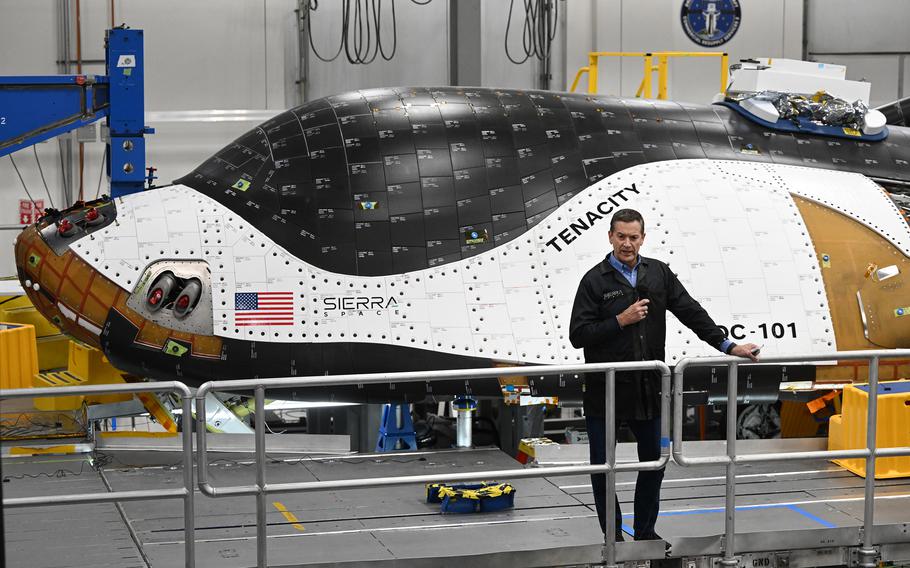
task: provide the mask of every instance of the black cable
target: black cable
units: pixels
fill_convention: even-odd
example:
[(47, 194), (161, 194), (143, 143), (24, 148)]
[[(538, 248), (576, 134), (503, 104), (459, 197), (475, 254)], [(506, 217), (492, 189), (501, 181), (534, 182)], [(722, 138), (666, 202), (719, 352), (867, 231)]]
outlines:
[(19, 178), (23, 188), (33, 205), (36, 205), (35, 201), (28, 190), (23, 178), (19, 170), (14, 161), (12, 154), (9, 155), (10, 160)]
[[(559, 13), (559, 0), (523, 0), (523, 6), (525, 14), (522, 29), (522, 47), (524, 58), (514, 58), (509, 47), (509, 38), (511, 34), (511, 25), (513, 17), (515, 0), (510, 0), (509, 11), (504, 39), (504, 46), (507, 57), (514, 64), (523, 64), (533, 56), (541, 61), (549, 60), (552, 52), (552, 44), (557, 34)], [(547, 17), (552, 10), (552, 17)]]
[(32, 147), (41, 178), (44, 185), (49, 202), (52, 208), (56, 209), (54, 204), (53, 199), (49, 190), (37, 152), (36, 145), (33, 145)]
[[(394, 0), (391, 3), (392, 8), (391, 12), (392, 26), (392, 31), (393, 45), (390, 53), (388, 57), (382, 47), (382, 43), (379, 39), (379, 48), (382, 58), (387, 61), (390, 61), (397, 51), (397, 19)], [(376, 23), (376, 33), (378, 39), (380, 36), (380, 21), (379, 16), (377, 16)], [(381, 5), (380, 7), (380, 16), (381, 14)], [(427, 0), (428, 4), (431, 0)]]
[[(369, 64), (375, 61), (378, 55), (387, 61), (391, 60), (397, 52), (397, 16), (395, 0), (391, 0), (391, 47), (387, 46), (389, 41), (382, 38), (383, 0), (341, 0), (342, 19), (341, 26), (341, 36), (338, 51), (331, 57), (324, 57), (315, 47), (312, 30), (312, 15), (319, 7), (318, 0), (309, 0), (306, 6), (307, 30), (311, 49), (316, 57), (323, 62), (333, 62), (343, 51), (347, 60), (351, 64)], [(425, 2), (411, 1), (418, 5), (427, 5), (431, 0)]]
[(94, 199), (97, 200), (100, 194), (101, 185), (105, 170), (106, 161), (109, 145), (105, 145), (105, 150), (102, 157), (99, 176), (96, 192)]
[(312, 27), (312, 14), (318, 7), (318, 0), (309, 0), (306, 7), (307, 28), (308, 36), (311, 50), (318, 59), (324, 62), (332, 62), (339, 56), (344, 46), (344, 35), (343, 31), (339, 47), (335, 54), (331, 58), (326, 58), (319, 54), (315, 47), (313, 40)]
[(514, 0), (510, 0), (510, 4), (505, 35), (504, 45), (507, 58), (514, 64), (520, 65), (527, 61), (529, 57), (526, 49), (526, 57), (519, 61), (513, 58), (509, 49), (508, 42), (514, 6)]
[[(62, 142), (58, 141), (58, 154), (60, 159), (61, 171), (61, 176), (64, 188), (68, 187), (67, 186), (67, 182), (66, 169), (63, 156)], [(69, 204), (64, 203), (65, 206)]]

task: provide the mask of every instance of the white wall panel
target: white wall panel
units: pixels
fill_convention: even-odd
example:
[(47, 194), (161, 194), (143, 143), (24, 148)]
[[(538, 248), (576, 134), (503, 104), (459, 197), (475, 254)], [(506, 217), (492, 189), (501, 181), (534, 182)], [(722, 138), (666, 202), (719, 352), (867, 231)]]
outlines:
[(907, 23), (910, 19), (910, 3), (905, 0), (863, 0), (859, 3), (855, 0), (809, 0), (809, 13), (808, 32), (810, 52), (906, 51), (910, 51), (910, 36), (907, 32)]
[(55, 0), (40, 0), (26, 1), (4, 0), (0, 5), (0, 71), (0, 75), (19, 75), (54, 74), (58, 73), (56, 63), (59, 44), (57, 40), (58, 18)]

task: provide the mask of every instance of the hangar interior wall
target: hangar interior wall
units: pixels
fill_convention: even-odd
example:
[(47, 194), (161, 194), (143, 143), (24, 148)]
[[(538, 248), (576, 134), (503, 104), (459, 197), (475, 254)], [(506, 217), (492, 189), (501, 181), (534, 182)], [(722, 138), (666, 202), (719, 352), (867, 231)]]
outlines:
[[(284, 110), (301, 102), (296, 0), (161, 0), (154, 2), (115, 0), (116, 22), (145, 30), (146, 107), (149, 112), (218, 109)], [(910, 92), (910, 39), (903, 24), (910, 18), (910, 3), (900, 0), (865, 0), (860, 11), (850, 0), (742, 0), (743, 23), (736, 36), (725, 46), (734, 61), (749, 56), (802, 57), (805, 9), (809, 56), (821, 61), (847, 64), (849, 77), (873, 80), (873, 104), (885, 102)], [(680, 0), (560, 0), (561, 19), (552, 61), (553, 89), (567, 88), (579, 66), (586, 65), (588, 50), (620, 51), (701, 50), (684, 35), (679, 22)], [(427, 6), (397, 0), (398, 46), (394, 60), (365, 66), (348, 64), (343, 57), (330, 64), (319, 61), (311, 54), (307, 59), (308, 98), (372, 86), (449, 84), (451, 0), (432, 0)], [(0, 7), (0, 75), (60, 74), (62, 2), (53, 0), (6, 1)], [(157, 168), (162, 183), (184, 175), (218, 149), (260, 121), (212, 122), (197, 119), (149, 122), (158, 132), (148, 138), (147, 160)], [(480, 80), (486, 86), (534, 88), (540, 70), (534, 58), (519, 66), (507, 61), (503, 47), (508, 0), (481, 0), (474, 21), (479, 23)], [(708, 100), (719, 88), (719, 64), (704, 60), (679, 60), (670, 68), (670, 98), (701, 103)], [(109, 2), (82, 2), (82, 57), (87, 60), (102, 60), (104, 30), (110, 23)], [(640, 59), (602, 61), (598, 91), (632, 97), (643, 75)], [(0, 160), (0, 226), (18, 222), (18, 200), (28, 198), (8, 157)], [(340, 25), (340, 2), (322, 2), (314, 20), (314, 40), (321, 53), (335, 53)], [(56, 206), (63, 203), (59, 146), (54, 140), (35, 147)], [(82, 177), (85, 197), (95, 197), (100, 177), (104, 144), (87, 142)], [(34, 199), (47, 198), (32, 149), (26, 149), (13, 156)], [(0, 275), (14, 274), (11, 245), (15, 231), (0, 231)], [(521, 2), (516, 2), (509, 45), (517, 52), (521, 42)], [(86, 63), (83, 73), (103, 73), (103, 64)], [(66, 173), (78, 183), (79, 171)], [(75, 54), (75, 33), (71, 33), (71, 50)]]

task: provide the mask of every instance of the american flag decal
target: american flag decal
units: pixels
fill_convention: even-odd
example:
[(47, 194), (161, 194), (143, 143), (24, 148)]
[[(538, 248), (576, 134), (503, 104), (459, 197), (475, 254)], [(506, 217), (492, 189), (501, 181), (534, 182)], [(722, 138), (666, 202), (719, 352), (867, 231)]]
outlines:
[(294, 309), (293, 292), (244, 292), (235, 294), (235, 326), (269, 326), (294, 325)]

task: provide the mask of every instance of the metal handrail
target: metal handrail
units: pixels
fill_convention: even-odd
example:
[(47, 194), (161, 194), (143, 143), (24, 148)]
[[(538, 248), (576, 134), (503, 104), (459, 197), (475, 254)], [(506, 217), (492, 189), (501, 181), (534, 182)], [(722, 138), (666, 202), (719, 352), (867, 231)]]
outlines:
[[(725, 93), (727, 88), (729, 56), (726, 52), (687, 52), (673, 51), (651, 52), (613, 52), (593, 51), (588, 53), (589, 64), (578, 69), (569, 91), (575, 92), (582, 75), (588, 73), (587, 93), (592, 94), (597, 93), (598, 73), (598, 63), (600, 57), (642, 57), (644, 64), (644, 75), (635, 96), (648, 99), (652, 98), (653, 71), (658, 71), (658, 92), (657, 99), (666, 100), (668, 95), (668, 58), (673, 57), (719, 57), (721, 61), (720, 92)], [(656, 57), (657, 65), (652, 64)]]
[[(802, 363), (841, 360), (869, 360), (869, 390), (866, 431), (866, 449), (751, 454), (742, 456), (736, 455), (736, 441), (738, 369), (741, 364), (748, 363), (744, 359), (727, 357), (695, 358), (684, 358), (675, 366), (673, 381), (673, 457), (675, 462), (682, 466), (726, 464), (725, 533), (721, 566), (738, 567), (735, 542), (735, 510), (736, 468), (737, 464), (793, 460), (847, 458), (866, 458), (866, 463), (863, 544), (860, 550), (861, 564), (864, 568), (876, 568), (876, 552), (873, 547), (875, 474), (875, 461), (876, 457), (910, 456), (910, 447), (889, 448), (882, 450), (876, 449), (877, 412), (879, 361), (883, 359), (910, 358), (910, 349), (837, 352), (826, 354), (798, 355), (762, 358), (762, 363)], [(686, 369), (695, 366), (728, 366), (726, 445), (726, 456), (686, 457), (683, 452), (682, 428), (683, 416), (683, 376)]]
[(148, 500), (161, 498), (170, 499), (184, 499), (185, 565), (190, 568), (195, 566), (194, 494), (193, 475), (193, 437), (189, 419), (192, 411), (192, 393), (185, 384), (176, 381), (148, 383), (35, 388), (9, 390), (0, 390), (0, 399), (8, 399), (81, 395), (121, 394), (149, 392), (167, 392), (180, 395), (184, 420), (182, 436), (183, 487), (176, 489), (161, 489), (122, 491), (112, 491), (104, 493), (88, 493), (12, 498), (5, 498), (2, 502), (3, 507), (25, 507), (43, 505), (61, 505)]
[[(504, 478), (526, 478), (603, 473), (607, 475), (606, 520), (607, 526), (604, 537), (603, 558), (607, 566), (616, 566), (615, 531), (615, 476), (617, 471), (659, 470), (669, 462), (670, 368), (660, 361), (512, 367), (373, 374), (274, 378), (270, 379), (211, 381), (201, 385), (196, 394), (197, 478), (200, 491), (210, 497), (257, 495), (257, 562), (260, 567), (267, 567), (266, 498), (270, 492), (303, 492), (323, 490), (393, 486), (420, 483), (452, 482)], [(325, 481), (267, 484), (265, 472), (266, 467), (264, 412), (266, 388), (277, 388), (375, 384), (379, 383), (430, 382), (449, 379), (490, 379), (513, 375), (542, 375), (592, 373), (605, 372), (606, 463), (601, 465), (563, 466), (548, 468), (495, 470), (470, 473), (419, 475)], [(224, 487), (213, 487), (209, 482), (205, 420), (205, 398), (207, 393), (220, 388), (233, 391), (253, 390), (255, 394), (255, 444), (257, 477), (255, 485)], [(661, 439), (659, 460), (645, 462), (615, 464), (615, 424), (613, 418), (616, 371), (656, 370), (661, 372)]]

